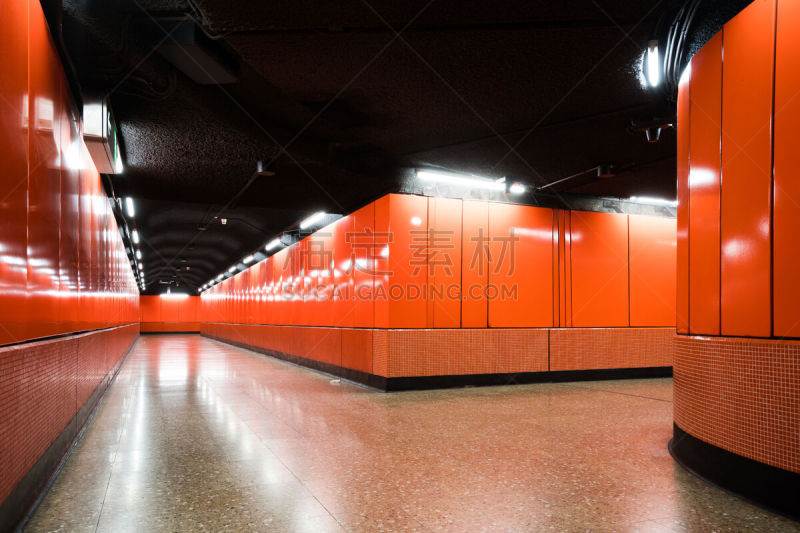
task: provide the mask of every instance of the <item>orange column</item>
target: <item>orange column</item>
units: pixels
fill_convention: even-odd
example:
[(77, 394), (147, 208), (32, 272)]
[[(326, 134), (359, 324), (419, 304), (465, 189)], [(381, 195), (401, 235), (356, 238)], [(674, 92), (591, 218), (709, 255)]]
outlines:
[(771, 135), (775, 0), (756, 0), (725, 25), (723, 40), (724, 55), (723, 68), (721, 170), (721, 334), (737, 336), (771, 336), (771, 220), (772, 170)]
[(720, 334), (720, 145), (722, 74), (722, 31), (711, 39), (692, 59), (692, 74), (690, 82), (690, 155), (689, 196), (689, 242), (690, 332), (697, 334)]

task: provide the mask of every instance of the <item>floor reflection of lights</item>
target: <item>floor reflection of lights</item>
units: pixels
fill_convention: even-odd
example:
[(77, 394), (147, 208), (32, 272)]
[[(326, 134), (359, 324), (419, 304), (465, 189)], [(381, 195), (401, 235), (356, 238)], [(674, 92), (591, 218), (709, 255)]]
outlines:
[(345, 383), (332, 384), (330, 377), (197, 336), (175, 335), (141, 337), (89, 427), (31, 522), (27, 530), (165, 531), (223, 530), (289, 531), (440, 530), (547, 530), (570, 531), (797, 530), (797, 526), (715, 489), (676, 467), (666, 450), (672, 422), (671, 379), (482, 388), (383, 394)]

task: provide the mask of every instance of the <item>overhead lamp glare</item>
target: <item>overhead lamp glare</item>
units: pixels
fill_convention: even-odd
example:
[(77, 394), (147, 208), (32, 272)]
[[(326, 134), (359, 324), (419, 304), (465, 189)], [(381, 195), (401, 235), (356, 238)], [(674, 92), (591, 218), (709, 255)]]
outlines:
[(230, 273), (231, 273), (235, 272), (237, 268), (235, 267), (237, 266), (233, 266), (228, 269), (229, 274)]
[(279, 238), (276, 238), (271, 241), (265, 246), (265, 250), (269, 251), (281, 245), (281, 242)]
[(461, 175), (453, 173), (424, 170), (418, 170), (416, 174), (418, 179), (422, 181), (445, 183), (460, 186), (499, 191), (505, 191), (506, 186), (504, 182), (476, 177)]
[(133, 218), (135, 215), (135, 208), (133, 199), (130, 197), (126, 197), (125, 199), (126, 211), (129, 218)]
[(142, 259), (142, 255), (141, 251), (137, 249), (135, 253), (137, 259)]
[(243, 263), (248, 264), (252, 263), (254, 260), (255, 259), (253, 255), (249, 255), (243, 259)]
[(308, 217), (300, 222), (300, 229), (306, 229), (317, 223), (325, 217), (326, 213), (322, 211), (319, 211)]
[(131, 237), (133, 241), (135, 244), (139, 244), (140, 240), (139, 235), (137, 230), (133, 230), (131, 233)]
[(671, 200), (662, 198), (641, 196), (630, 196), (629, 201), (646, 204), (662, 205), (669, 206), (677, 206), (678, 203), (677, 200)]
[(526, 189), (525, 185), (522, 184), (518, 182), (514, 182), (509, 188), (509, 192), (512, 194), (521, 194), (525, 193), (527, 189)]
[(646, 55), (646, 64), (645, 64), (648, 83), (649, 83), (651, 87), (655, 87), (659, 85), (660, 81), (660, 67), (658, 41), (656, 40), (649, 40)]

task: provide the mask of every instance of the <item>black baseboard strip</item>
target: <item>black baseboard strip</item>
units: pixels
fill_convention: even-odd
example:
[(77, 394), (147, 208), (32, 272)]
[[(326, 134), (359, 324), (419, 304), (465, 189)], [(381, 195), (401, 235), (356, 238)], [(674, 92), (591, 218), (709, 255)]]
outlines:
[(644, 367), (638, 368), (603, 369), (507, 373), (448, 375), (387, 378), (387, 391), (421, 390), (478, 386), (497, 386), (519, 384), (550, 383), (623, 379), (649, 378), (672, 377), (672, 367)]
[(79, 438), (98, 405), (124, 363), (135, 342), (135, 338), (122, 355), (117, 363), (99, 384), (85, 403), (39, 459), (17, 485), (8, 497), (0, 505), (0, 533), (21, 531), (40, 502), (72, 448)]
[(271, 350), (224, 338), (206, 334), (202, 334), (203, 336), (228, 344), (259, 353), (295, 364), (336, 376), (380, 390), (386, 391), (386, 382), (387, 378), (331, 364), (296, 356), (277, 351)]
[(800, 521), (800, 474), (774, 467), (736, 454), (705, 442), (684, 431), (679, 426), (674, 425), (673, 437), (670, 441), (668, 447), (670, 453), (676, 462), (693, 474), (711, 484), (756, 505), (794, 520)]
[(369, 386), (386, 392), (451, 388), (474, 386), (492, 386), (518, 384), (642, 378), (672, 377), (672, 367), (655, 367), (533, 372), (451, 375), (388, 378), (367, 373), (255, 346), (225, 338), (202, 333), (206, 337), (253, 351)]

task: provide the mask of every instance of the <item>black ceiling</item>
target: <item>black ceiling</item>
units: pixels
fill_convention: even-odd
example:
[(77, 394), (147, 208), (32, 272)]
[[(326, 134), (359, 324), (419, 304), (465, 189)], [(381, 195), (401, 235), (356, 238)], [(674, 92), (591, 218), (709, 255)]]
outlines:
[[(675, 197), (675, 130), (664, 130), (660, 143), (648, 144), (642, 132), (631, 131), (630, 122), (672, 116), (675, 108), (662, 93), (643, 88), (639, 75), (640, 58), (660, 15), (677, 2), (607, 0), (466, 2), (377, 0), (237, 2), (227, 0), (63, 0), (63, 33), (82, 93), (109, 94), (121, 131), (126, 172), (112, 178), (116, 195), (134, 197), (149, 294), (163, 292), (166, 282), (193, 290), (313, 211), (347, 212), (397, 187), (403, 168), (426, 165), (491, 176), (509, 176), (535, 187), (607, 162), (619, 169), (616, 178), (598, 179), (591, 173), (554, 187), (558, 191), (626, 197), (632, 195)], [(208, 85), (195, 84), (154, 49), (174, 43), (168, 32), (180, 18), (190, 18), (204, 28), (208, 49), (237, 76), (236, 84)], [(706, 35), (745, 3), (715, 2), (726, 9), (706, 8), (714, 16)], [(275, 159), (276, 176), (258, 176), (248, 187), (257, 161)]]

